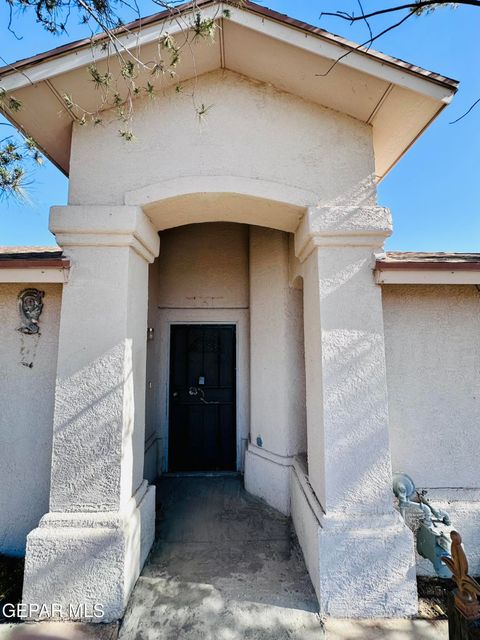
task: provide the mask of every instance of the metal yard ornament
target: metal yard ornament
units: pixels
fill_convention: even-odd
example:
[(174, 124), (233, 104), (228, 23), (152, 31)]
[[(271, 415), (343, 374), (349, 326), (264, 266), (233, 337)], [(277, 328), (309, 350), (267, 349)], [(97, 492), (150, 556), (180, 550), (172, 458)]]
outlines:
[(22, 291), (19, 295), (18, 301), (19, 305), (19, 309), (22, 325), (19, 329), (20, 332), (26, 334), (39, 334), (39, 319), (43, 309), (43, 302), (44, 292), (34, 288), (29, 288)]
[(480, 593), (480, 585), (475, 579), (468, 575), (468, 562), (462, 546), (462, 538), (458, 532), (452, 531), (450, 535), (451, 539), (451, 558), (443, 556), (442, 560), (452, 572), (452, 577), (458, 587), (454, 591), (454, 602), (456, 607), (467, 620), (475, 620), (480, 619), (480, 604), (478, 600)]

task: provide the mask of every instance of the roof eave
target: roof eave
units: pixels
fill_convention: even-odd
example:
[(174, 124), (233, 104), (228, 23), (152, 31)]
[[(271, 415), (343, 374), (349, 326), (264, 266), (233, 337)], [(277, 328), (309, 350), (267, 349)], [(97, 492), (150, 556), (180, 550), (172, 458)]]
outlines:
[(441, 261), (425, 260), (405, 260), (391, 261), (383, 259), (377, 260), (374, 271), (376, 284), (386, 285), (480, 285), (480, 256), (478, 261), (465, 261), (453, 259)]
[[(251, 2), (247, 2), (240, 8), (231, 5), (231, 21), (284, 44), (304, 51), (325, 61), (338, 59), (346, 49), (352, 54), (343, 58), (341, 64), (349, 68), (352, 73), (377, 79), (403, 91), (403, 96), (409, 93), (431, 103), (426, 112), (419, 111), (412, 131), (400, 129), (403, 125), (399, 124), (399, 139), (396, 145), (380, 143), (377, 149), (387, 149), (387, 154), (377, 153), (376, 180), (380, 181), (400, 159), (451, 100), (458, 87), (458, 82), (386, 55), (359, 47), (345, 39)], [(0, 69), (0, 83), (8, 91), (22, 90), (30, 94), (30, 84), (48, 94), (52, 93), (52, 101), (59, 101), (61, 111), (72, 123), (72, 116), (53, 87), (55, 76), (62, 76), (86, 66), (94, 60), (90, 38), (68, 44)], [(160, 24), (174, 35), (179, 28), (170, 11), (163, 11), (148, 17), (138, 20), (116, 30), (126, 46), (148, 44), (158, 38), (158, 28)], [(64, 125), (61, 136), (55, 135), (52, 142), (41, 127), (36, 131), (25, 115), (26, 133), (36, 139), (42, 153), (67, 176), (69, 172), (69, 142), (71, 134)], [(195, 7), (205, 9), (205, 17), (220, 17), (222, 9), (230, 5), (229, 1), (207, 0), (198, 0)], [(22, 130), (22, 117), (3, 111), (4, 115), (13, 125)], [(176, 16), (192, 10), (192, 3), (185, 3), (174, 10)], [(96, 62), (109, 53), (105, 51), (95, 51)], [(375, 115), (384, 109), (381, 101), (377, 106)], [(106, 36), (100, 33), (95, 39), (100, 43)], [(138, 39), (134, 29), (141, 29)], [(362, 116), (361, 121), (371, 123)]]
[[(399, 59), (359, 45), (342, 37), (301, 21), (295, 19), (252, 2), (246, 1), (241, 8), (234, 4), (235, 9), (242, 12), (246, 11), (278, 23), (315, 36), (324, 41), (349, 51), (355, 55), (364, 56), (381, 64), (386, 65), (449, 90), (453, 96), (458, 89), (459, 81), (425, 69)], [(106, 34), (102, 33), (97, 35), (92, 39), (82, 39), (18, 61), (0, 68), (0, 77), (4, 82), (7, 77), (21, 75), (25, 81), (22, 87), (31, 82), (26, 76), (25, 70), (36, 66), (49, 60), (75, 54), (84, 49), (91, 48), (92, 42), (99, 43), (107, 38)], [(133, 21), (114, 30), (115, 35), (129, 35), (133, 31), (163, 22), (198, 8), (204, 8), (211, 5), (226, 5), (233, 4), (228, 0), (197, 0), (194, 8), (190, 1), (171, 10), (167, 10)]]

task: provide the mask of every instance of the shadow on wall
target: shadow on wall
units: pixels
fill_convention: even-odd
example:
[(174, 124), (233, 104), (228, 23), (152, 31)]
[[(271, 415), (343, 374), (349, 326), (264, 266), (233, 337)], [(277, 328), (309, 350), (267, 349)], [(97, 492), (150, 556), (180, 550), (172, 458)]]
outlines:
[(131, 340), (127, 339), (104, 353), (90, 364), (69, 376), (57, 379), (57, 386), (52, 469), (51, 512), (43, 518), (40, 526), (28, 535), (23, 602), (60, 603), (61, 609), (55, 617), (74, 619), (89, 617), (82, 608), (78, 613), (70, 607), (91, 607), (98, 603), (103, 604), (106, 622), (121, 617), (129, 595), (153, 540), (154, 492), (142, 479), (137, 487), (135, 475), (142, 477), (143, 461), (143, 447), (134, 453), (134, 406)]
[[(127, 340), (98, 357), (91, 363), (69, 376), (57, 380), (52, 468), (51, 510), (56, 511), (82, 512), (118, 511), (121, 502), (125, 505), (138, 487), (132, 487), (133, 461), (134, 400), (131, 341)], [(143, 450), (142, 459), (135, 461), (143, 466)]]

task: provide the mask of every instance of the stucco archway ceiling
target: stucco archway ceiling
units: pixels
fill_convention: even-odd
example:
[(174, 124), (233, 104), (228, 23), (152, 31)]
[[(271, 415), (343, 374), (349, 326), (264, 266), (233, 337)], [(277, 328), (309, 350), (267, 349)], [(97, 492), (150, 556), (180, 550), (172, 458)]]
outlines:
[[(378, 179), (382, 178), (450, 101), (458, 86), (456, 81), (373, 51), (359, 50), (355, 44), (247, 1), (241, 8), (209, 0), (199, 1), (203, 15), (214, 17), (222, 23), (214, 43), (198, 39), (194, 48), (194, 55), (183, 55), (174, 79), (162, 78), (163, 88), (220, 68), (224, 68), (273, 85), (278, 88), (353, 117), (372, 126), (376, 161), (375, 171)], [(61, 97), (66, 94), (71, 95), (86, 109), (94, 111), (99, 99), (99, 93), (85, 67), (93, 61), (90, 40), (73, 43), (0, 69), (0, 85), (23, 102), (23, 108), (10, 119), (35, 139), (46, 154), (68, 176), (72, 123), (73, 119)], [(127, 26), (129, 31), (119, 36), (127, 47), (135, 47), (137, 55), (144, 60), (151, 60), (157, 48), (159, 34), (167, 32), (174, 34), (179, 31), (178, 23), (165, 11)], [(101, 72), (107, 54), (97, 47), (95, 57)], [(326, 76), (321, 76), (345, 51), (351, 51)], [(187, 21), (191, 6), (187, 4), (178, 9)], [(228, 19), (222, 17), (222, 10), (228, 7), (230, 14)], [(110, 58), (110, 68), (114, 73), (115, 58)]]

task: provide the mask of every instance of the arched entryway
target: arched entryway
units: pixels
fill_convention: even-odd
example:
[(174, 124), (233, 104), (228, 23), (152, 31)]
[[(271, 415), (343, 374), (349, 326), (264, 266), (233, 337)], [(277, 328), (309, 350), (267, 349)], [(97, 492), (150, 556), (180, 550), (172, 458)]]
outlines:
[[(285, 513), (289, 513), (289, 469), (295, 455), (306, 451), (305, 392), (303, 344), (303, 310), (301, 292), (290, 285), (292, 235), (284, 231), (231, 222), (208, 222), (177, 227), (160, 232), (161, 253), (149, 270), (149, 323), (151, 339), (147, 345), (146, 477), (152, 480), (159, 474), (168, 472), (231, 471), (246, 472), (246, 486)], [(203, 451), (203, 438), (210, 438), (211, 460)], [(191, 459), (193, 445), (188, 439), (195, 441), (198, 459)], [(225, 451), (233, 448), (233, 457), (227, 461)], [(177, 448), (181, 440), (184, 456)]]

